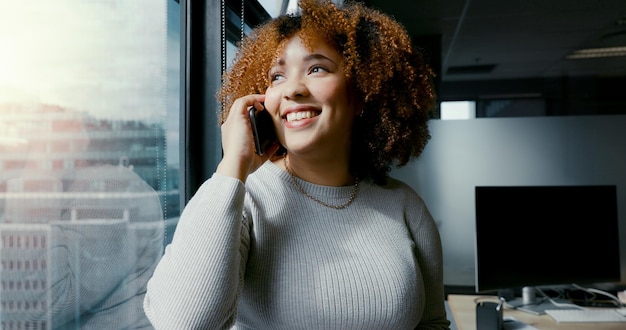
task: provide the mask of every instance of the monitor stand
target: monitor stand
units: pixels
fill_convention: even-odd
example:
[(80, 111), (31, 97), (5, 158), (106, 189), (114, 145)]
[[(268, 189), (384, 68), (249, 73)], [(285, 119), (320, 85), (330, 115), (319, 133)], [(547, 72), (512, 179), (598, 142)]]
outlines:
[(523, 297), (510, 300), (505, 302), (507, 307), (522, 311), (536, 315), (540, 315), (545, 314), (545, 310), (552, 309), (571, 309), (572, 304), (570, 301), (561, 299), (551, 299), (559, 304), (566, 304), (570, 306), (562, 306), (556, 305), (547, 298), (543, 297), (536, 297), (536, 289), (532, 287), (523, 287)]

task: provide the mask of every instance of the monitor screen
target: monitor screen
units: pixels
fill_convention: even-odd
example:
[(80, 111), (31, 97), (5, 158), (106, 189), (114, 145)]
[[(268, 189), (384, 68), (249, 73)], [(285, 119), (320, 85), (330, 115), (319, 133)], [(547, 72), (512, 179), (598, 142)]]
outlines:
[(481, 292), (532, 286), (541, 286), (603, 283), (620, 281), (620, 267), (616, 185), (589, 185), (582, 186), (475, 186), (476, 227), (476, 291)]

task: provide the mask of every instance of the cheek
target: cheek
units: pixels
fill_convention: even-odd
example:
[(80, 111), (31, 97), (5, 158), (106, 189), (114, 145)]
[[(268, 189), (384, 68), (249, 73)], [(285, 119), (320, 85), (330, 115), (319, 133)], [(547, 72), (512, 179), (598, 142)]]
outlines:
[(348, 91), (346, 86), (342, 84), (338, 84), (331, 89), (328, 89), (327, 88), (325, 98), (331, 102), (334, 108), (341, 112), (341, 115), (349, 118), (353, 117), (355, 110), (355, 103), (351, 95)]
[(310, 94), (314, 96), (316, 100), (323, 103), (332, 104), (336, 106), (342, 104), (346, 102), (347, 95), (346, 90), (346, 86), (340, 82), (332, 80), (323, 80), (310, 85), (309, 86), (309, 90)]

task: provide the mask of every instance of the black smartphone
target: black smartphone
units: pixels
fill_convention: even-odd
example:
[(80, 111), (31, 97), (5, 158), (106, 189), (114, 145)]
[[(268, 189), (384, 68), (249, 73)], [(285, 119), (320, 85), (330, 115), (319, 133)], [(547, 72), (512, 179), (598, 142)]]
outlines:
[(262, 156), (267, 148), (276, 140), (276, 136), (274, 124), (269, 113), (265, 109), (257, 112), (254, 107), (250, 107), (249, 112), (251, 125), (255, 146), (255, 151), (258, 155)]

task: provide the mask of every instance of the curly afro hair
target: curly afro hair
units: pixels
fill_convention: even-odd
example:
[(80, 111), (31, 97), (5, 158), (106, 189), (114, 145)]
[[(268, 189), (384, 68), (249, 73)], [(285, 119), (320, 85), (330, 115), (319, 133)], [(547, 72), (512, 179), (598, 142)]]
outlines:
[(300, 13), (280, 16), (255, 28), (242, 42), (232, 67), (224, 74), (222, 86), (217, 95), (223, 106), (219, 123), (223, 123), (234, 100), (249, 94), (263, 94), (270, 84), (268, 72), (283, 48), (286, 40), (297, 34), (305, 44), (314, 38), (321, 38), (337, 49), (343, 55), (345, 74), (349, 81), (353, 81), (357, 96), (362, 100), (363, 107), (361, 116), (356, 119), (353, 128), (350, 167), (352, 173), (360, 178), (371, 177), (376, 184), (384, 184), (392, 165), (399, 167), (406, 165), (411, 158), (418, 158), (430, 138), (427, 122), (436, 103), (435, 89), (433, 83), (433, 72), (417, 49), (403, 26), (387, 15), (356, 2), (347, 1), (339, 7), (328, 0), (300, 0)]

